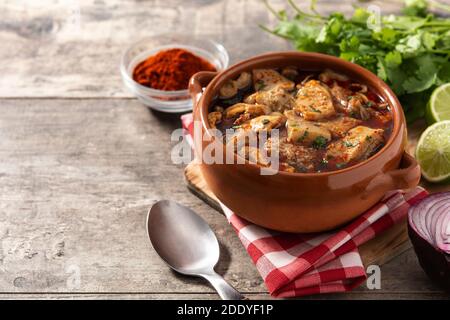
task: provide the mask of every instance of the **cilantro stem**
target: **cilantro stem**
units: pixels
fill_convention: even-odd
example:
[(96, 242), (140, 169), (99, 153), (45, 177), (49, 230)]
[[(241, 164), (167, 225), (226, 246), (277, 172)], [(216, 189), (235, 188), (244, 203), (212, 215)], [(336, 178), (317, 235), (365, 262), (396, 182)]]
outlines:
[(293, 40), (293, 38), (283, 35), (280, 34), (275, 31), (270, 29), (264, 25), (260, 24), (258, 24), (258, 27), (267, 32), (278, 37), (288, 40)]
[(288, 0), (288, 2), (292, 8), (296, 11), (299, 16), (301, 16), (313, 19), (317, 19), (325, 21), (327, 19), (316, 13), (317, 14), (310, 14), (303, 11), (292, 1), (294, 0)]
[(310, 10), (318, 16), (320, 16), (320, 15), (316, 9), (316, 6), (317, 0), (311, 0), (310, 3)]
[(439, 54), (450, 54), (450, 50), (428, 50), (429, 52)]
[(433, 27), (438, 26), (436, 27), (443, 26), (448, 26), (446, 27), (450, 26), (450, 21), (436, 21), (432, 22), (427, 22), (422, 25), (422, 27), (429, 27), (429, 26)]
[(438, 33), (443, 33), (439, 36), (441, 37), (444, 36), (449, 29), (449, 26), (440, 26), (438, 27), (434, 27), (426, 28), (427, 31)]
[(279, 13), (269, 4), (268, 0), (263, 0), (263, 2), (269, 11), (279, 20), (283, 20)]

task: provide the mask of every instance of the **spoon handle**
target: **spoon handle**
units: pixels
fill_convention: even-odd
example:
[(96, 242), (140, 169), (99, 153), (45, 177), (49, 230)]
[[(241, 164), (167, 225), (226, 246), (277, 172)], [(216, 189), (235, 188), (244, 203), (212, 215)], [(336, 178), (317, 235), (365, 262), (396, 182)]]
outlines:
[(240, 300), (247, 299), (228, 283), (225, 280), (225, 279), (214, 271), (211, 272), (206, 274), (202, 274), (201, 276), (210, 282), (210, 283), (215, 289), (218, 293), (222, 300)]

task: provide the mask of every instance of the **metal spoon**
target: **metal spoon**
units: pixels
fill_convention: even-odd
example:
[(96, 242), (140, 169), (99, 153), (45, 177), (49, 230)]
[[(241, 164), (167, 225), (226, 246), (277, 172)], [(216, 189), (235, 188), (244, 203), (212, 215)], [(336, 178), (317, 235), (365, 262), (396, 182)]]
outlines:
[(218, 261), (220, 253), (218, 241), (208, 224), (192, 210), (173, 201), (163, 200), (154, 204), (148, 213), (147, 222), (147, 231), (151, 242), (154, 248), (159, 255), (171, 268), (180, 273), (187, 275), (202, 277), (209, 281), (223, 300), (239, 300), (245, 298), (218, 274), (213, 270)]

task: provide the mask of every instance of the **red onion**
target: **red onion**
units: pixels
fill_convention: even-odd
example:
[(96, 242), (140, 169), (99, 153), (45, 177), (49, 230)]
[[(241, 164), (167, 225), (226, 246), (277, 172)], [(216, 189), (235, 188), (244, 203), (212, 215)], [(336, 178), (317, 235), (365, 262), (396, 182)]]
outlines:
[(445, 289), (450, 291), (450, 192), (434, 193), (428, 196), (410, 208), (408, 215), (408, 229), (410, 238), (422, 267), (428, 275)]

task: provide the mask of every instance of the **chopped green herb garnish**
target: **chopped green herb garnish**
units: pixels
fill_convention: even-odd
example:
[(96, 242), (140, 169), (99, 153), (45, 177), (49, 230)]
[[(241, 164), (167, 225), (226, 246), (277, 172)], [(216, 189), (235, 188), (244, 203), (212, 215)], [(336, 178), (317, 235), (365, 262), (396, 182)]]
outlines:
[(327, 139), (326, 138), (322, 136), (318, 136), (313, 142), (312, 144), (313, 148), (317, 149), (321, 149), (325, 148), (327, 143)]
[(349, 102), (352, 98), (353, 100), (353, 96), (348, 96), (347, 99)]
[(299, 172), (306, 173), (308, 171), (306, 167), (300, 164), (293, 164), (292, 166)]
[(340, 169), (346, 166), (346, 163), (336, 163), (336, 168)]
[(263, 119), (262, 122), (263, 125), (269, 124), (270, 122), (270, 120), (268, 119)]
[(322, 170), (327, 168), (328, 167), (328, 163), (329, 163), (327, 159), (323, 158), (322, 158), (318, 165), (317, 172), (322, 172)]
[(373, 102), (372, 101), (368, 101), (365, 105), (365, 106), (370, 107), (374, 106), (373, 105)]
[(315, 108), (311, 105), (309, 107), (312, 111), (317, 113), (321, 113), (321, 111), (320, 110)]
[(264, 81), (260, 80), (257, 80), (256, 83), (256, 90), (259, 90), (257, 91), (264, 89), (266, 87), (266, 83), (265, 85)]
[(297, 139), (297, 142), (301, 142), (305, 140), (304, 139), (308, 136), (309, 133), (306, 129), (301, 136)]
[(345, 147), (350, 147), (348, 148), (354, 147), (359, 143), (353, 143), (349, 141), (345, 141), (345, 140), (342, 142)]
[(365, 140), (369, 142), (372, 141), (373, 138), (371, 136), (367, 135), (365, 139), (367, 139)]
[[(307, 52), (318, 52), (333, 55), (360, 65), (373, 72), (388, 84), (401, 99), (408, 122), (424, 117), (427, 103), (434, 87), (450, 82), (450, 65), (449, 61), (450, 49), (450, 29), (449, 6), (435, 0), (405, 0), (405, 7), (402, 14), (388, 14), (377, 16), (361, 2), (350, 15), (335, 11), (325, 16), (313, 9), (318, 0), (311, 0), (311, 12), (305, 12), (296, 5), (294, 1), (288, 0), (294, 15), (284, 10), (279, 12), (268, 6), (271, 12), (275, 14), (278, 22), (273, 28), (262, 27), (263, 29), (292, 42), (297, 50)], [(440, 11), (438, 15), (432, 13), (437, 7)]]
[(231, 127), (233, 128), (231, 129), (236, 129), (234, 130), (241, 128), (241, 125), (236, 125)]

